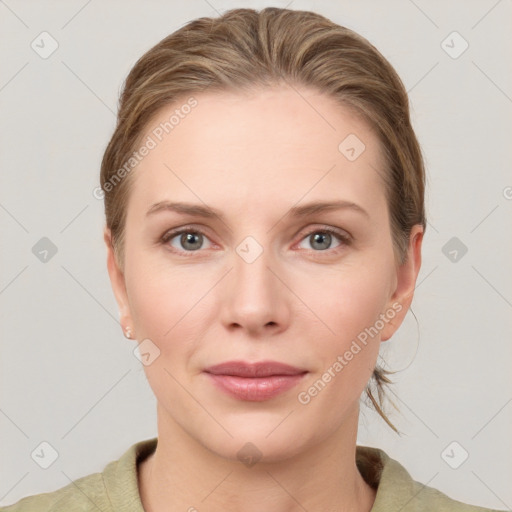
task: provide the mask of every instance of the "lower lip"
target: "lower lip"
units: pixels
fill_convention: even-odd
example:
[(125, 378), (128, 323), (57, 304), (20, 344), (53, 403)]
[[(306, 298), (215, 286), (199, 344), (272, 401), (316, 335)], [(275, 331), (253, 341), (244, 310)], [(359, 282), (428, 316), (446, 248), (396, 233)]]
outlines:
[(255, 378), (249, 378), (227, 375), (219, 375), (207, 373), (207, 374), (218, 388), (240, 400), (253, 401), (258, 402), (268, 400), (292, 388), (304, 377), (305, 373), (293, 375), (279, 375)]

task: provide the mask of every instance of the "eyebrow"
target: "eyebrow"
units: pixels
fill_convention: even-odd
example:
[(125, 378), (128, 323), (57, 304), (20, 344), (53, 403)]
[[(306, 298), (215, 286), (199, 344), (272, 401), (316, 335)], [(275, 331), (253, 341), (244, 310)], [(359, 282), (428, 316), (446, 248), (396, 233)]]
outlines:
[[(177, 213), (206, 218), (218, 218), (223, 221), (225, 216), (218, 210), (214, 208), (197, 204), (181, 202), (161, 201), (152, 205), (146, 213), (146, 217), (164, 211), (171, 211)], [(287, 214), (297, 218), (306, 217), (315, 214), (330, 211), (345, 209), (349, 209), (360, 213), (369, 218), (368, 212), (359, 205), (349, 201), (341, 200), (335, 201), (323, 201), (312, 202), (299, 206), (292, 207)]]

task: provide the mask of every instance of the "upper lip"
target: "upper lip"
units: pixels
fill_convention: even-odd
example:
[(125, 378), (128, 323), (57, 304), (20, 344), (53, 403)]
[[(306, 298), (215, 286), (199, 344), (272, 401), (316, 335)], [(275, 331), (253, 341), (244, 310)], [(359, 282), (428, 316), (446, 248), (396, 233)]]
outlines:
[(272, 361), (264, 361), (252, 363), (241, 361), (229, 361), (209, 367), (204, 370), (205, 372), (217, 375), (227, 375), (245, 377), (265, 377), (277, 375), (296, 375), (306, 373), (306, 370), (291, 366), (283, 363)]

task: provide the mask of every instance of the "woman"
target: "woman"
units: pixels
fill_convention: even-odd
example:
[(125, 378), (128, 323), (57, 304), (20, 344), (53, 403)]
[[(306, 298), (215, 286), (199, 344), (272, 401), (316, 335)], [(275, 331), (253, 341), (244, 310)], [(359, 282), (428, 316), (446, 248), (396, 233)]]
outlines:
[(459, 502), (434, 489), (414, 481), (405, 469), (382, 450), (356, 445), (360, 398), (363, 390), (392, 429), (380, 403), (387, 373), (376, 365), (380, 342), (391, 339), (409, 310), (421, 262), (421, 244), (426, 225), (424, 209), (424, 169), (420, 148), (410, 123), (407, 94), (391, 65), (363, 38), (315, 13), (268, 8), (261, 11), (234, 9), (215, 19), (196, 19), (160, 42), (137, 62), (125, 82), (115, 131), (103, 157), (100, 183), (105, 196), (107, 265), (125, 336), (138, 341), (141, 360), (158, 405), (158, 438), (137, 443), (102, 472), (86, 476), (54, 492), (24, 498), (4, 511), (53, 510), (151, 511), (198, 510), (342, 511), (433, 510), (481, 511), (489, 510)]

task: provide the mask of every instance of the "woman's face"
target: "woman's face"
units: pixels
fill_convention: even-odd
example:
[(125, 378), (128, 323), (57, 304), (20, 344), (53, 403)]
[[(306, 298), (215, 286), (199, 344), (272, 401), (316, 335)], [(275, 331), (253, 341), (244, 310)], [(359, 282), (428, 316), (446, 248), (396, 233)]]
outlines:
[[(124, 326), (130, 326), (141, 344), (145, 372), (159, 404), (159, 433), (180, 431), (221, 456), (234, 459), (248, 441), (268, 460), (286, 458), (326, 441), (337, 432), (356, 434), (359, 400), (376, 363), (380, 342), (389, 338), (402, 322), (410, 303), (420, 263), (421, 227), (414, 227), (408, 264), (396, 266), (387, 207), (382, 179), (383, 163), (378, 140), (368, 126), (328, 97), (307, 89), (278, 88), (262, 90), (250, 96), (221, 93), (195, 95), (196, 107), (180, 110), (185, 101), (160, 110), (142, 140), (150, 149), (133, 171), (135, 179), (127, 207), (124, 275), (116, 264), (109, 246), (109, 270)], [(302, 372), (299, 376), (244, 380), (240, 377), (213, 377), (205, 369), (229, 361), (257, 362), (271, 361), (289, 364)], [(173, 124), (164, 125), (177, 109), (182, 113)], [(189, 209), (171, 207), (172, 203), (188, 204)], [(328, 208), (312, 207), (323, 203), (336, 204)]]

